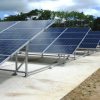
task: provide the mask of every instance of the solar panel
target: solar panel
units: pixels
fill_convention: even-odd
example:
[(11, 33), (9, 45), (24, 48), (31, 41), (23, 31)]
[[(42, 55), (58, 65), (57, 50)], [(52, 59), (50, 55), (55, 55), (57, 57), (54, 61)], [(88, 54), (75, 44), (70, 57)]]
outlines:
[(36, 38), (33, 40), (32, 40), (31, 44), (39, 45), (44, 44), (45, 46), (45, 44), (49, 45), (51, 43), (53, 43), (51, 42), (55, 39), (51, 38), (38, 38), (40, 39)]
[(100, 31), (93, 31), (95, 32), (90, 31), (86, 37), (81, 44), (79, 48), (90, 49), (95, 49), (99, 43), (100, 39)]
[[(52, 45), (48, 47), (45, 51), (45, 53), (54, 53), (69, 54), (73, 54), (75, 50), (76, 50), (83, 39), (90, 30), (89, 28), (85, 28), (84, 30), (84, 28), (80, 30), (80, 27), (79, 29), (77, 28), (73, 29), (75, 28), (70, 28), (69, 30), (68, 28), (68, 32), (67, 34), (67, 29), (56, 41), (52, 43)], [(74, 31), (76, 32), (71, 32)]]
[(50, 39), (54, 38), (53, 39), (57, 37), (61, 32), (56, 32), (58, 33), (54, 32), (56, 33), (48, 32), (44, 32), (37, 37), (36, 36), (37, 39), (44, 38), (49, 39), (52, 38)]
[(41, 22), (43, 21), (26, 21), (18, 22), (11, 27), (10, 27), (6, 30), (1, 33), (0, 36), (0, 56), (1, 54), (0, 58), (1, 58), (0, 62), (2, 62), (7, 59), (14, 54), (19, 50), (21, 49), (30, 42), (30, 40), (34, 38), (38, 35), (46, 28), (50, 26), (53, 22), (54, 21), (47, 20), (49, 21), (44, 20), (46, 21)]
[(60, 38), (83, 38), (85, 34), (86, 33), (65, 33), (61, 35)]
[(38, 53), (42, 53), (45, 49), (45, 47), (46, 49), (48, 45), (46, 44), (30, 44), (29, 47), (29, 52)]
[(100, 31), (91, 31), (88, 33), (92, 35), (93, 34), (98, 34), (99, 36), (100, 32)]
[(49, 25), (54, 21), (50, 20), (37, 20), (39, 21), (35, 20), (33, 21), (22, 21), (12, 28), (24, 29), (22, 28), (26, 29), (30, 29), (33, 28), (31, 29), (36, 28), (41, 28), (39, 29), (47, 27)]
[(57, 32), (55, 33), (59, 32), (57, 33), (61, 32), (60, 33), (66, 28), (64, 27), (51, 27), (44, 31), (45, 32), (51, 32), (49, 33)]
[(7, 59), (9, 56), (5, 55), (0, 55), (0, 63), (4, 63), (2, 62)]
[(87, 40), (87, 38), (94, 39), (100, 39), (100, 34), (88, 34), (86, 38)]
[[(37, 53), (40, 52), (38, 53), (42, 52), (41, 53), (53, 42), (56, 38), (62, 34), (62, 32), (67, 28), (59, 28), (61, 29), (54, 28), (50, 28), (46, 30), (46, 31), (39, 35), (34, 39), (32, 41), (29, 47), (29, 51), (32, 52)], [(58, 30), (59, 30), (59, 31), (58, 32)]]
[(86, 32), (90, 29), (87, 27), (82, 28), (84, 27), (80, 28), (67, 28), (69, 29), (65, 31), (68, 32), (75, 32), (73, 33), (78, 32)]
[(0, 22), (0, 32), (11, 26), (17, 22), (14, 21), (12, 22)]
[(28, 41), (26, 40), (0, 40), (0, 54), (5, 55), (11, 55), (12, 54), (17, 50)]
[(3, 31), (1, 35), (0, 33), (0, 39), (30, 39), (32, 36), (37, 35), (35, 34), (41, 31), (41, 29), (17, 29), (15, 30), (8, 30), (4, 32)]
[(44, 52), (47, 53), (51, 53), (60, 54), (58, 53), (65, 54), (72, 54), (72, 53), (75, 49), (77, 46), (78, 45), (52, 45), (48, 48), (49, 49)]
[(76, 39), (72, 38), (73, 39), (68, 38), (64, 39), (66, 38), (62, 39), (60, 38), (56, 40), (53, 45), (76, 45), (81, 41), (81, 37), (80, 39)]
[(85, 43), (87, 44), (83, 43), (80, 45), (80, 48), (89, 49), (93, 49), (97, 47), (97, 43)]

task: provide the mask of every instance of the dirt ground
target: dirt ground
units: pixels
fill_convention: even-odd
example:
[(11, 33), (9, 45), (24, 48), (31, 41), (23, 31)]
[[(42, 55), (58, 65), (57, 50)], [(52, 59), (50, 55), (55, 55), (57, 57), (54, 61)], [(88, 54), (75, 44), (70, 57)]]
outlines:
[(63, 100), (100, 100), (100, 69), (97, 71), (91, 76), (87, 79), (75, 89), (72, 91), (66, 96), (65, 96)]

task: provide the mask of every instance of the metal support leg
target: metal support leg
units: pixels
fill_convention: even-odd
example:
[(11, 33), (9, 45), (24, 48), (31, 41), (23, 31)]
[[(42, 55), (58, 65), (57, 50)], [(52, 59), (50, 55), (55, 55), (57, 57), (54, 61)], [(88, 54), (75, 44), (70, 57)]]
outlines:
[(65, 53), (63, 59), (63, 64), (65, 64), (66, 60)]
[(43, 58), (43, 52), (41, 55), (41, 58)]
[(70, 55), (68, 55), (65, 59), (69, 60)]
[(11, 75), (16, 76), (17, 75), (18, 63), (18, 56), (16, 52), (15, 59), (15, 72)]
[(87, 52), (87, 55), (90, 55), (89, 49)]
[(25, 57), (25, 77), (29, 76), (28, 75), (28, 45), (26, 46)]
[(76, 52), (74, 52), (74, 60), (76, 60)]

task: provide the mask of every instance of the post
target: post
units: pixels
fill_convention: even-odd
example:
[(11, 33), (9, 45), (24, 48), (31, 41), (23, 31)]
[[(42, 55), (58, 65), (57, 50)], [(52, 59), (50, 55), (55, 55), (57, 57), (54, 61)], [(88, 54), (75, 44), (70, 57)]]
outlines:
[(74, 60), (76, 60), (76, 52), (74, 52)]
[(18, 54), (16, 52), (15, 57), (15, 72), (11, 75), (16, 76), (17, 75), (17, 71), (18, 65)]
[(87, 55), (90, 55), (89, 49), (88, 48)]
[(41, 55), (41, 58), (43, 58), (43, 52)]
[(28, 45), (26, 46), (25, 57), (25, 77), (29, 76), (28, 75)]

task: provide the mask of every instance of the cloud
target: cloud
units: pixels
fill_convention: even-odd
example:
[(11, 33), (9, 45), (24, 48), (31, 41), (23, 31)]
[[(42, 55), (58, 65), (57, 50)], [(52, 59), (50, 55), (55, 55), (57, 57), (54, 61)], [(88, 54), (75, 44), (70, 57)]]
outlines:
[(100, 0), (1, 0), (0, 3), (0, 11), (4, 11), (17, 12), (27, 12), (33, 9), (47, 9), (56, 11), (58, 10), (73, 11), (78, 11), (82, 12), (82, 11), (86, 13), (84, 14), (92, 14), (98, 16), (100, 15), (98, 14), (100, 10)]
[(24, 11), (28, 10), (28, 0), (1, 0), (0, 3), (0, 11)]

